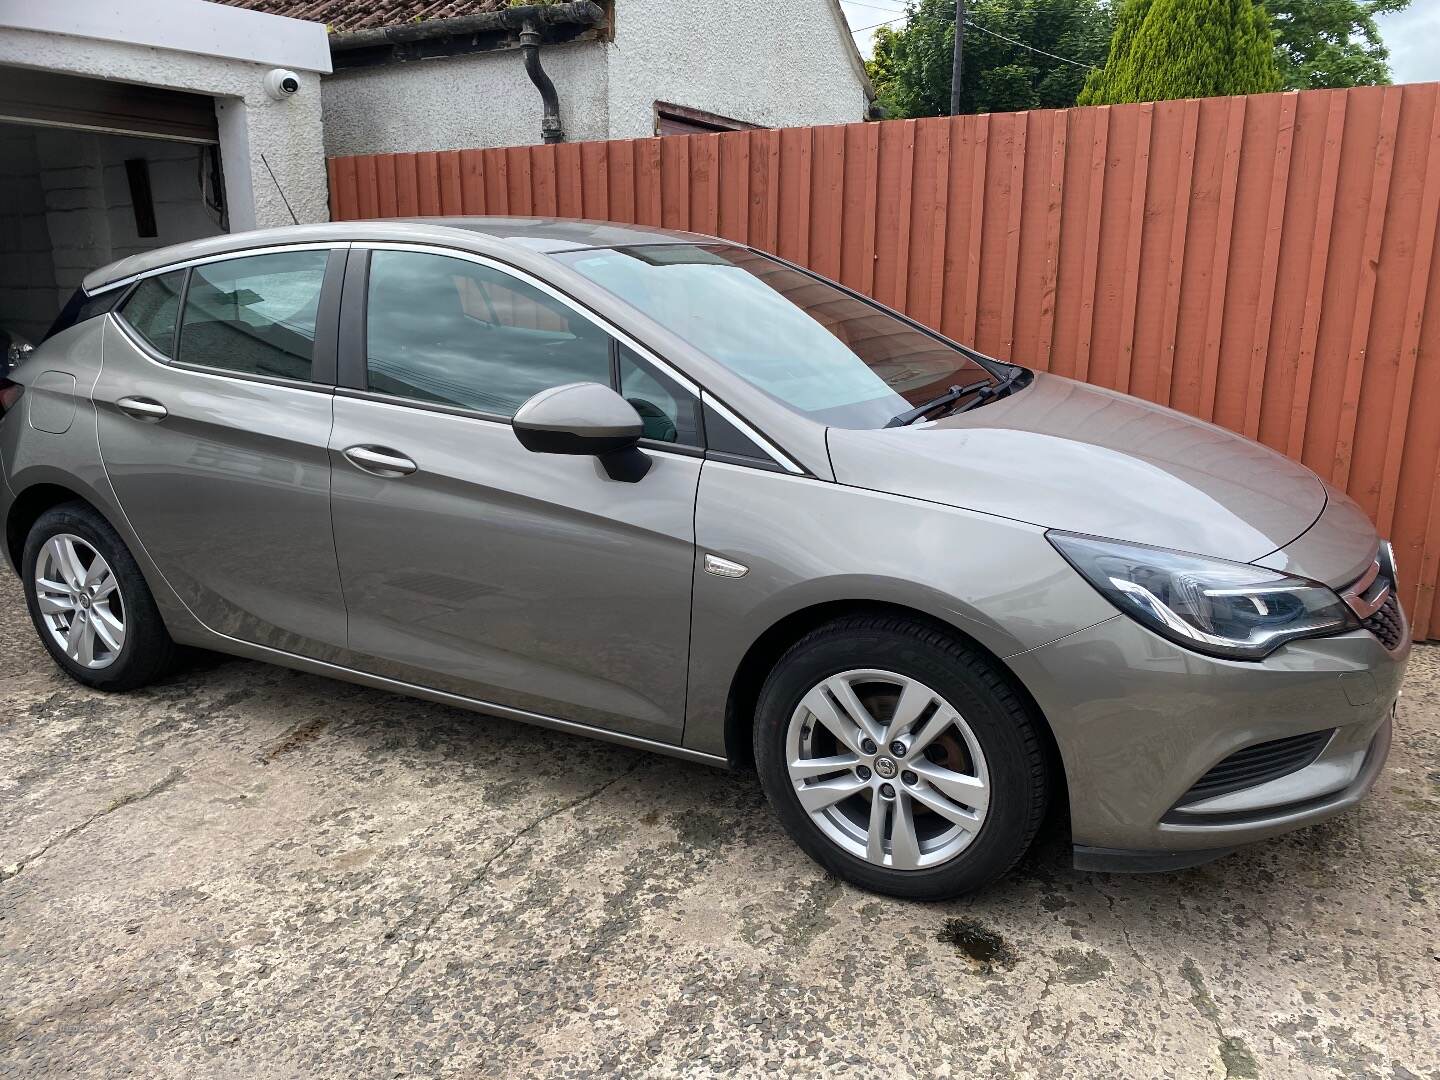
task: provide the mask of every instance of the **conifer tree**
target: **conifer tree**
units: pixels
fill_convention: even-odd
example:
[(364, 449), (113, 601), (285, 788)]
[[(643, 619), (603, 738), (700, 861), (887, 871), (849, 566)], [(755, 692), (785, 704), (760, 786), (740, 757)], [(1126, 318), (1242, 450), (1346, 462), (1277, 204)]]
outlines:
[(1105, 66), (1088, 77), (1077, 104), (1087, 105), (1259, 93), (1281, 89), (1282, 81), (1274, 38), (1265, 9), (1251, 0), (1126, 0), (1118, 15)]

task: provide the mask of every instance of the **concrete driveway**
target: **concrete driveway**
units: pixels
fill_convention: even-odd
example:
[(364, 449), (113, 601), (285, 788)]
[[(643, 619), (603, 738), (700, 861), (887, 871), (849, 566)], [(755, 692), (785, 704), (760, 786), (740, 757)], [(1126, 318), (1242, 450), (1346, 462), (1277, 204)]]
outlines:
[(116, 698), (85, 691), (57, 674), (35, 640), (13, 579), (0, 581), (0, 1076), (295, 1077), (797, 1075), (825, 1076), (1440, 1077), (1440, 648), (1417, 649), (1402, 705), (1396, 749), (1374, 797), (1357, 813), (1192, 872), (1156, 877), (1081, 875), (1068, 868), (1063, 834), (1054, 828), (1016, 874), (984, 896), (942, 905), (901, 904), (828, 879), (780, 834), (753, 779), (248, 663), (213, 659), (154, 690)]

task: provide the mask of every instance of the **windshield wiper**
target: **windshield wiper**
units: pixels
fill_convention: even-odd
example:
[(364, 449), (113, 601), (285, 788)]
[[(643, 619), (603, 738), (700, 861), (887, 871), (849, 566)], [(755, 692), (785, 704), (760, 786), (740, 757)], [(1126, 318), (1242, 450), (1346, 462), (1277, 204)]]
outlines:
[(973, 400), (956, 410), (956, 414), (965, 412), (978, 407), (1005, 394), (1025, 374), (1027, 369), (1016, 365), (1010, 373), (994, 383), (983, 386)]
[(991, 380), (987, 379), (964, 385), (953, 385), (944, 393), (911, 409), (892, 417), (886, 424), (886, 428), (906, 426), (925, 417), (928, 413), (959, 400), (964, 397), (995, 385)]

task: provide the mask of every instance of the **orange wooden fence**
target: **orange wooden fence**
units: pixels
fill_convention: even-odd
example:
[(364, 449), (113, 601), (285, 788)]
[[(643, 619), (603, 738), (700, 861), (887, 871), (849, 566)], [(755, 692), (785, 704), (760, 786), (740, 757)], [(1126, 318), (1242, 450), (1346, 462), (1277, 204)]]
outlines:
[(988, 353), (1155, 400), (1234, 429), (1297, 458), (1356, 498), (1396, 543), (1406, 604), (1420, 637), (1440, 637), (1440, 607), (1434, 602), (1440, 558), (1440, 262), (1435, 256), (1440, 189), (1440, 83), (620, 141), (339, 158), (329, 161), (332, 215), (337, 219), (446, 214), (502, 214), (579, 216), (691, 229), (752, 244), (828, 274)]

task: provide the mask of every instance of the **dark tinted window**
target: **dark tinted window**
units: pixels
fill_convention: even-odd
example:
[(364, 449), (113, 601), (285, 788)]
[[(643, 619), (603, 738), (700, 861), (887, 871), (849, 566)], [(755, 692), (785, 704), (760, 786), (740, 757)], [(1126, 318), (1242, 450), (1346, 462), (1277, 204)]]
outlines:
[(319, 250), (249, 256), (194, 267), (185, 303), (177, 359), (183, 362), (242, 373), (301, 380), (310, 380), (318, 303), (329, 253)]
[(179, 305), (179, 296), (186, 271), (180, 270), (145, 279), (138, 283), (121, 308), (120, 313), (126, 322), (156, 350), (168, 357), (173, 355), (175, 323)]
[(627, 348), (622, 346), (619, 359), (620, 393), (636, 408), (644, 424), (644, 437), (659, 441), (699, 447), (703, 444), (700, 434), (700, 405), (697, 399), (667, 376), (654, 370)]
[(414, 252), (377, 251), (372, 254), (367, 321), (368, 387), (375, 392), (509, 416), (540, 389), (587, 380), (610, 385), (610, 338), (600, 328), (551, 297), (503, 272), (465, 260)]

